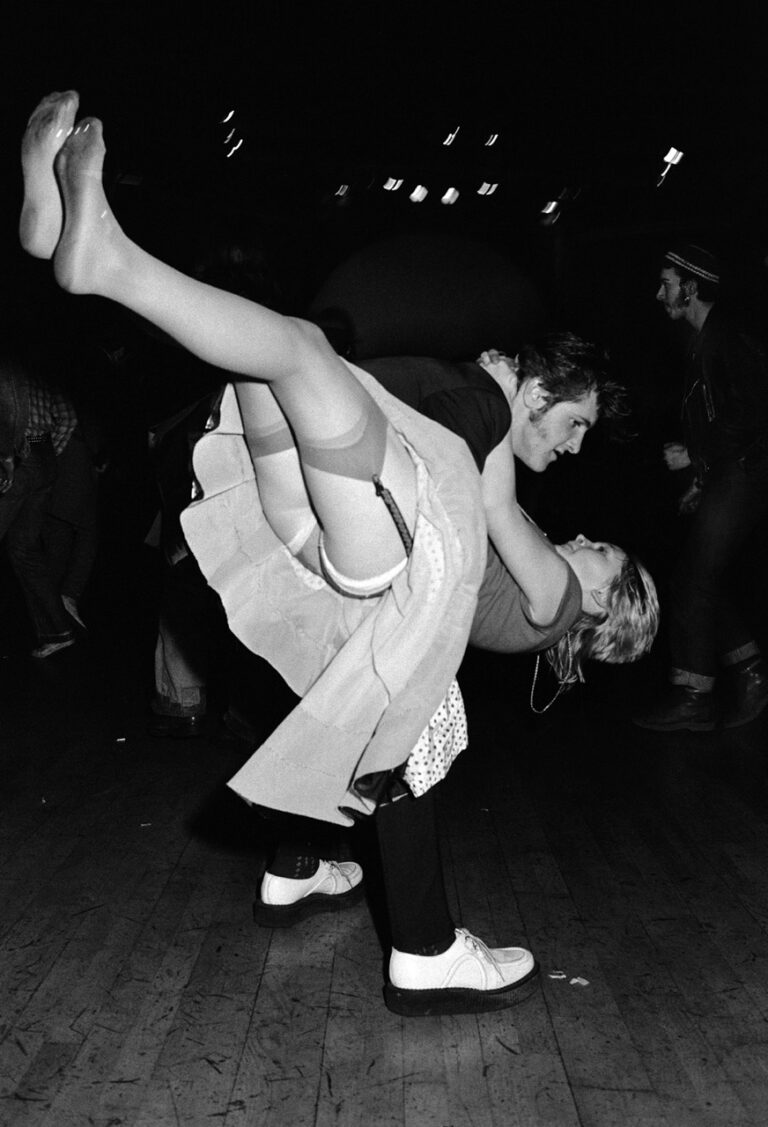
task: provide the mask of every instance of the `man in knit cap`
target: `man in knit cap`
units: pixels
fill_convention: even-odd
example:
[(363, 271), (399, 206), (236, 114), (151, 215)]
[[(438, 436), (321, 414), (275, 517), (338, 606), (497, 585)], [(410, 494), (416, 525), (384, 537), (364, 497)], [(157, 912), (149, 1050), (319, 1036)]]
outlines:
[[(720, 293), (721, 263), (706, 248), (684, 243), (665, 253), (656, 297), (671, 320), (682, 322), (692, 332), (685, 365), (681, 411), (685, 445), (669, 443), (664, 452), (669, 469), (693, 468), (694, 481), (681, 506), (681, 512), (690, 514), (690, 525), (680, 557), (673, 570), (667, 615), (670, 656), (669, 688), (653, 705), (634, 718), (637, 725), (654, 730), (711, 730), (720, 721), (730, 728), (752, 721), (768, 705), (768, 667), (761, 656), (744, 603), (743, 584), (733, 577), (732, 565), (746, 558), (749, 538), (768, 511), (768, 357), (763, 347), (722, 304)], [(718, 670), (728, 671), (731, 692), (722, 717), (715, 705), (714, 687)]]

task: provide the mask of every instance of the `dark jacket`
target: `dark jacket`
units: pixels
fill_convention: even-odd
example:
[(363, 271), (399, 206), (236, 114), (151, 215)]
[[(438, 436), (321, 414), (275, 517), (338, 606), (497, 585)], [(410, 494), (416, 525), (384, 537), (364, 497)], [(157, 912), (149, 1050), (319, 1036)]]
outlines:
[(28, 449), (25, 436), (29, 415), (29, 386), (21, 364), (17, 359), (6, 357), (0, 363), (0, 460), (5, 461), (26, 456)]
[(688, 357), (682, 406), (682, 415), (686, 445), (693, 463), (700, 476), (714, 466), (730, 461), (759, 456), (768, 451), (768, 359), (764, 345), (715, 304), (710, 311), (701, 330), (695, 337)]

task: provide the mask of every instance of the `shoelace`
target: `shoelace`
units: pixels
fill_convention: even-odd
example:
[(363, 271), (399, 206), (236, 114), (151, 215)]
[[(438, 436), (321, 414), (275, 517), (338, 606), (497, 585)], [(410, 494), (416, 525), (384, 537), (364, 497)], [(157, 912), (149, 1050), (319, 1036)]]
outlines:
[(321, 864), (327, 864), (332, 873), (333, 873), (351, 888), (352, 888), (351, 880), (342, 870), (338, 862), (331, 860), (319, 859)]
[(488, 946), (481, 940), (470, 933), (467, 929), (461, 928), (456, 930), (472, 948), (476, 952), (493, 966), (497, 966), (497, 961)]

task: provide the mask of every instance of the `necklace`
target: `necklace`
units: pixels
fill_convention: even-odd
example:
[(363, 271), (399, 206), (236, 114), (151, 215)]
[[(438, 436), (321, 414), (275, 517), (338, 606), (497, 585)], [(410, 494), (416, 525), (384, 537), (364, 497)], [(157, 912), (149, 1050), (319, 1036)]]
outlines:
[(566, 635), (568, 655), (568, 666), (565, 678), (558, 678), (559, 683), (555, 694), (543, 708), (536, 707), (534, 700), (535, 692), (539, 670), (541, 653), (537, 653), (529, 701), (531, 711), (538, 715), (543, 715), (569, 686), (573, 665), (573, 658), (570, 631)]

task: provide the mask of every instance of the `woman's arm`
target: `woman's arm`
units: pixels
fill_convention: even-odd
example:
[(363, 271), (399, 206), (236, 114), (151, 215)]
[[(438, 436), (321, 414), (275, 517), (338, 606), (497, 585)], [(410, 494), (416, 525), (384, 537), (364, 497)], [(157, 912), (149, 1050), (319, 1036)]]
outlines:
[(568, 568), (566, 563), (540, 534), (522, 512), (516, 501), (514, 456), (508, 434), (504, 441), (492, 451), (486, 460), (482, 476), (483, 494), (489, 537), (509, 572), (520, 587), (528, 602), (532, 621), (541, 624), (550, 623), (557, 612), (567, 585)]

